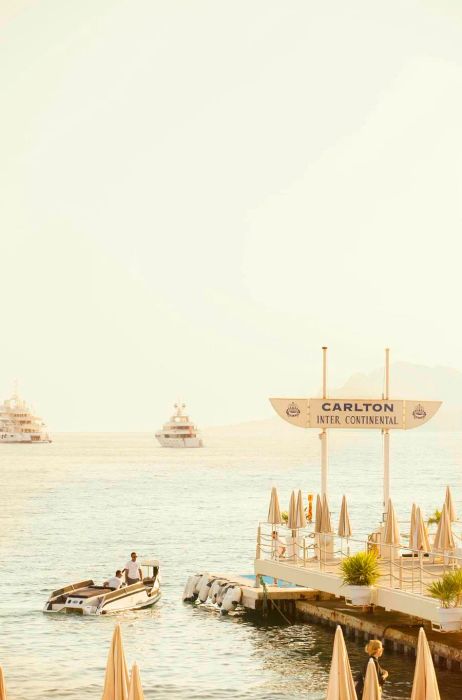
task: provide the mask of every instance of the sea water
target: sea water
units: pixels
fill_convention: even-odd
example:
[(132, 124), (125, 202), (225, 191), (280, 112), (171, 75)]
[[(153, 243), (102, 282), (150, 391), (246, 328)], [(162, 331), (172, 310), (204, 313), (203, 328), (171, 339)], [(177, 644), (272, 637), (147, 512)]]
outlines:
[[(332, 652), (333, 631), (317, 625), (255, 621), (244, 614), (224, 617), (203, 607), (181, 603), (181, 594), (188, 575), (203, 571), (251, 574), (258, 521), (266, 518), (271, 485), (278, 486), (282, 509), (286, 508), (292, 488), (316, 493), (320, 487), (318, 435), (273, 422), (204, 431), (205, 448), (185, 450), (160, 448), (149, 434), (59, 434), (50, 445), (0, 445), (0, 664), (4, 668), (10, 700), (65, 698), (72, 700), (89, 700), (101, 697), (108, 649), (116, 620), (120, 621), (128, 665), (138, 662), (147, 699), (246, 698), (255, 700), (304, 697), (312, 700), (324, 698)], [(445, 484), (452, 484), (456, 507), (462, 513), (462, 434), (421, 430), (391, 434), (392, 494), (399, 519), (408, 520), (413, 500), (428, 514), (443, 503)], [(163, 600), (150, 611), (130, 612), (117, 616), (87, 617), (43, 614), (42, 609), (50, 591), (68, 583), (87, 578), (102, 581), (124, 565), (133, 549), (142, 557), (156, 557), (161, 563)], [(329, 503), (336, 521), (343, 492), (347, 495), (353, 530), (365, 532), (375, 527), (381, 516), (382, 472), (381, 438), (379, 431), (330, 432)], [(387, 652), (382, 664), (391, 673), (383, 698), (409, 698), (414, 659)], [(442, 698), (450, 700), (462, 692), (462, 675), (438, 670)], [(362, 644), (347, 640), (352, 668), (361, 668), (365, 657)]]

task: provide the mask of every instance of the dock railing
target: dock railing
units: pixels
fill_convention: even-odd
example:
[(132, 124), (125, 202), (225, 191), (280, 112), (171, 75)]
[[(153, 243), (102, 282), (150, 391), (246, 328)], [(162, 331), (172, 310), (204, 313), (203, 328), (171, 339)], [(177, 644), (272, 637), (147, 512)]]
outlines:
[[(400, 590), (422, 596), (428, 596), (427, 589), (430, 584), (448, 571), (462, 568), (462, 552), (460, 548), (449, 550), (432, 550), (428, 552), (414, 549), (404, 544), (392, 545), (383, 542), (380, 527), (374, 532), (360, 537), (342, 538), (334, 533), (315, 533), (311, 527), (291, 531), (285, 526), (274, 526), (267, 523), (261, 523), (258, 527), (256, 559), (264, 559), (273, 561), (279, 564), (319, 571), (341, 577), (341, 564), (345, 557), (360, 551), (368, 552), (373, 551), (377, 554), (380, 570), (379, 587)], [(455, 537), (460, 541), (460, 536)]]

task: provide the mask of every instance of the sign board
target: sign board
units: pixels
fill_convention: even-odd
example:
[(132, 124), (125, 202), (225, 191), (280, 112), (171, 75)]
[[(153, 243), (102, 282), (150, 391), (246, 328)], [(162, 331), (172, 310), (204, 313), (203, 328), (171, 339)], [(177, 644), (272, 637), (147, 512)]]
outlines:
[(432, 418), (440, 407), (442, 402), (437, 401), (378, 399), (315, 398), (311, 399), (287, 398), (271, 398), (270, 402), (280, 417), (293, 425), (304, 428), (335, 429), (409, 429), (425, 424)]

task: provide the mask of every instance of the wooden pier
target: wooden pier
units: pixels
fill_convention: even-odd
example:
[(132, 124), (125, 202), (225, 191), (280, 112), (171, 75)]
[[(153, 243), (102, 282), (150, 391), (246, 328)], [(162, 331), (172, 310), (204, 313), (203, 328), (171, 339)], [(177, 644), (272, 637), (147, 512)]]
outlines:
[(417, 646), (419, 627), (424, 627), (433, 657), (436, 665), (443, 666), (450, 670), (462, 672), (462, 632), (446, 633), (435, 631), (427, 620), (400, 612), (385, 610), (382, 606), (373, 605), (363, 609), (347, 605), (344, 599), (336, 595), (311, 588), (296, 586), (277, 586), (266, 583), (257, 587), (251, 579), (230, 573), (210, 574), (211, 577), (225, 580), (240, 587), (242, 592), (240, 605), (250, 612), (262, 615), (266, 612), (275, 612), (288, 624), (303, 622), (330, 626), (334, 628), (339, 624), (343, 629), (345, 636), (366, 641), (373, 638), (381, 639), (385, 646), (399, 653), (415, 655)]
[[(209, 574), (213, 578), (223, 579), (239, 586), (242, 592), (241, 605), (248, 610), (261, 610), (266, 602), (276, 601), (281, 608), (290, 607), (295, 611), (295, 604), (297, 601), (312, 600), (315, 593), (312, 589), (291, 586), (285, 587), (267, 584), (264, 586), (255, 587), (254, 583), (250, 579), (234, 574), (226, 573), (224, 574)], [(285, 603), (291, 603), (287, 607)]]
[(401, 613), (386, 610), (380, 607), (364, 610), (347, 606), (344, 600), (340, 600), (332, 595), (330, 600), (316, 600), (316, 592), (312, 590), (313, 596), (311, 600), (296, 601), (296, 616), (299, 620), (319, 624), (327, 624), (335, 628), (337, 624), (342, 626), (347, 637), (351, 636), (366, 641), (373, 638), (381, 639), (385, 645), (397, 652), (415, 655), (417, 644), (419, 628), (424, 627), (431, 651), (436, 665), (443, 665), (450, 670), (462, 671), (462, 632), (452, 633), (444, 633), (432, 630), (431, 626), (427, 621)]

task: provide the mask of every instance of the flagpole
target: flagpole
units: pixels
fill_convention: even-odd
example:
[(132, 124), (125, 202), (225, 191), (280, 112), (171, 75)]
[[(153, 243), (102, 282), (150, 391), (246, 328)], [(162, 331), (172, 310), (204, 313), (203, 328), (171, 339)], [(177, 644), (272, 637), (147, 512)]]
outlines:
[[(319, 436), (321, 440), (321, 495), (327, 495), (328, 464), (328, 447), (327, 430), (323, 429)], [(322, 348), (323, 354), (323, 399), (327, 398), (327, 347), (323, 346)]]
[[(384, 429), (383, 434), (384, 469), (383, 498), (384, 513), (386, 511), (390, 494), (390, 465), (389, 461), (390, 451), (390, 435), (388, 429)], [(389, 355), (390, 351), (387, 347), (385, 350), (385, 392), (384, 399), (389, 400)]]

